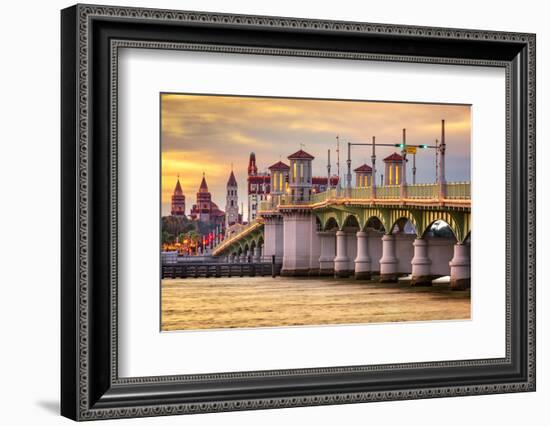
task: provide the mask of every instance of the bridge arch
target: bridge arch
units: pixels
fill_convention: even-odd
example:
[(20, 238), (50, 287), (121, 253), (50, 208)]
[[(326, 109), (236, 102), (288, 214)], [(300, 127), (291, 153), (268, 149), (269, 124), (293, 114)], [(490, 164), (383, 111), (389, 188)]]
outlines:
[(377, 216), (370, 216), (366, 221), (363, 230), (366, 231), (370, 228), (371, 229), (382, 232), (385, 232), (385, 228), (384, 224), (381, 219)]
[(359, 223), (359, 219), (356, 215), (352, 214), (348, 214), (344, 219), (342, 224), (342, 228), (349, 227), (351, 227), (361, 229), (361, 227)]
[(431, 231), (433, 233), (435, 237), (446, 237), (443, 235), (439, 235), (435, 229), (434, 231), (434, 226), (438, 223), (442, 223), (448, 226), (453, 238), (458, 242), (459, 241), (457, 237), (456, 229), (454, 227), (453, 229), (453, 224), (449, 223), (445, 220), (441, 219), (438, 219), (431, 221), (425, 228), (422, 232), (421, 236), (424, 238), (428, 236)]
[(327, 231), (336, 229), (340, 229), (337, 218), (336, 216), (331, 216), (329, 217), (328, 217), (324, 224), (324, 226), (322, 227), (324, 231)]
[(407, 221), (411, 223), (415, 230), (416, 235), (420, 235), (422, 231), (421, 222), (421, 218), (419, 218), (412, 212), (408, 210), (404, 209), (400, 209), (396, 210), (392, 210), (390, 213), (390, 219), (391, 225), (387, 231), (389, 233), (393, 233), (394, 229), (396, 225), (403, 230), (406, 225)]
[(381, 225), (384, 231), (387, 232), (391, 231), (386, 215), (380, 211), (375, 212), (367, 212), (366, 220), (365, 222), (364, 229), (371, 227), (378, 229), (372, 224)]

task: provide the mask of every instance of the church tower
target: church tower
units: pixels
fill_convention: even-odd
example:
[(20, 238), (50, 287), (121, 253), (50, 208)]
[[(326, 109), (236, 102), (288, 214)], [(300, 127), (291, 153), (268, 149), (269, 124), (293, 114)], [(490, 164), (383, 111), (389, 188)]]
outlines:
[(256, 157), (254, 152), (252, 152), (250, 153), (248, 169), (248, 174), (249, 176), (253, 176), (257, 174), (258, 170), (257, 166), (256, 165)]
[(185, 216), (185, 196), (183, 193), (179, 179), (179, 175), (177, 181), (171, 200), (171, 216)]
[(238, 186), (232, 169), (227, 183), (225, 215), (225, 224), (226, 228), (234, 224), (239, 222), (238, 194)]

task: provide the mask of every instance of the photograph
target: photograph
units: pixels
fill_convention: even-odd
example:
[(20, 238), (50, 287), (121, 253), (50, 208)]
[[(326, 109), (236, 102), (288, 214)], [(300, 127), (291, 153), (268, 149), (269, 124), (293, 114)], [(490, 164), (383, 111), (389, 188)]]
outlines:
[(160, 329), (168, 331), (435, 321), (471, 320), (471, 287), (480, 283), (470, 283), (471, 211), (471, 148), (472, 142), (471, 104), (388, 102), (380, 100), (318, 99), (227, 95), (196, 93), (160, 93), (161, 198), (160, 203)]
[[(25, 143), (6, 144), (39, 153), (37, 165), (21, 167), (20, 155), (10, 155), (10, 187), (28, 200), (8, 205), (28, 206), (29, 192), (60, 210), (43, 209), (60, 228), (58, 261), (44, 263), (54, 249), (40, 250), (29, 264), (29, 241), (15, 224), (36, 222), (36, 208), (14, 209), (16, 219), (7, 221), (19, 244), (9, 248), (20, 263), (11, 282), (18, 284), (29, 267), (43, 275), (48, 267), (59, 274), (60, 292), (43, 285), (7, 286), (44, 293), (27, 311), (61, 310), (51, 321), (60, 336), (45, 334), (46, 313), (37, 321), (21, 314), (20, 293), (11, 297), (11, 317), (28, 323), (28, 328), (8, 327), (20, 336), (32, 335), (30, 353), (43, 341), (57, 343), (49, 358), (30, 366), (53, 377), (32, 387), (38, 396), (47, 382), (58, 394), (60, 415), (76, 421), (161, 417), (200, 414), (206, 419), (234, 418), (236, 424), (280, 424), (281, 408), (303, 407), (289, 423), (332, 423), (367, 412), (377, 423), (421, 420), (425, 425), (454, 412), (457, 424), (476, 423), (476, 413), (490, 405), (501, 423), (519, 423), (549, 395), (539, 393), (541, 370), (537, 364), (537, 315), (536, 266), (538, 233), (536, 191), (548, 187), (536, 172), (537, 77), (546, 73), (538, 51), (550, 34), (540, 12), (528, 7), (494, 13), (496, 4), (457, 8), (450, 14), (436, 4), (423, 8), (398, 0), (398, 4), (319, 8), (317, 3), (250, 7), (208, 1), (210, 6), (187, 4), (187, 10), (170, 9), (174, 4), (120, 6), (91, 4), (63, 5), (56, 24), (42, 12), (35, 26), (56, 40), (51, 52), (41, 43), (32, 64), (61, 56), (45, 81), (37, 86), (18, 66), (5, 69), (19, 73), (8, 88), (14, 92), (17, 129), (10, 141), (36, 130), (34, 151)], [(20, 95), (24, 86), (50, 100), (56, 97), (49, 92), (59, 85), (59, 106), (37, 116), (39, 123), (29, 127), (29, 96)], [(47, 130), (60, 132), (60, 149), (49, 149)], [(55, 180), (50, 183), (40, 171), (45, 164)], [(59, 202), (45, 191), (59, 185)], [(41, 407), (51, 407), (54, 399), (41, 396)], [(49, 226), (39, 241), (53, 242)], [(17, 185), (23, 169), (30, 184)], [(13, 415), (30, 412), (17, 405)], [(368, 408), (343, 407), (367, 402)]]

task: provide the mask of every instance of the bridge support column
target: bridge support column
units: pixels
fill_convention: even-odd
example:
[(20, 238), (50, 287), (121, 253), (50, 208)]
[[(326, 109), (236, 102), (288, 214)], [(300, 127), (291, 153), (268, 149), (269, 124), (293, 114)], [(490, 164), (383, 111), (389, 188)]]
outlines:
[(319, 260), (319, 276), (334, 276), (335, 243), (335, 231), (325, 231), (323, 232), (318, 232), (320, 240), (320, 248), (321, 250)]
[(368, 236), (367, 232), (360, 231), (356, 233), (357, 241), (357, 256), (355, 259), (355, 278), (360, 279), (369, 280), (371, 277), (371, 260), (369, 256), (368, 249)]
[(260, 246), (256, 246), (254, 250), (254, 254), (253, 261), (255, 263), (260, 263), (262, 258), (262, 247)]
[(275, 257), (275, 263), (279, 264), (282, 263), (284, 251), (284, 227), (282, 215), (274, 214), (275, 215), (264, 216), (264, 241), (263, 250), (264, 261), (271, 262), (273, 254)]
[(337, 277), (350, 277), (349, 264), (349, 259), (347, 255), (347, 243), (346, 232), (339, 229), (336, 233), (336, 256), (334, 260), (334, 275)]
[(395, 254), (395, 236), (392, 234), (385, 234), (382, 238), (382, 257), (380, 260), (380, 282), (397, 282), (398, 277), (397, 268), (398, 264), (398, 260)]
[(411, 286), (428, 286), (432, 285), (433, 276), (431, 273), (431, 261), (428, 255), (428, 242), (423, 238), (416, 238), (413, 243), (414, 249), (414, 256), (411, 263), (412, 265), (412, 275)]
[(317, 219), (315, 215), (311, 215), (311, 230), (310, 234), (309, 257), (309, 269), (308, 276), (319, 276), (320, 267), (321, 243), (320, 238), (318, 234), (318, 230)]
[(452, 259), (449, 263), (450, 269), (450, 288), (453, 290), (464, 290), (470, 287), (470, 245), (462, 243), (458, 243), (454, 245), (454, 254)]
[(246, 256), (247, 258), (246, 252), (243, 251), (240, 257), (239, 262), (240, 263), (246, 263)]
[(312, 216), (310, 211), (298, 209), (285, 212), (283, 221), (284, 237), (284, 249), (283, 262), (281, 272), (281, 276), (308, 276), (310, 267), (310, 252), (311, 232), (315, 232), (312, 223)]

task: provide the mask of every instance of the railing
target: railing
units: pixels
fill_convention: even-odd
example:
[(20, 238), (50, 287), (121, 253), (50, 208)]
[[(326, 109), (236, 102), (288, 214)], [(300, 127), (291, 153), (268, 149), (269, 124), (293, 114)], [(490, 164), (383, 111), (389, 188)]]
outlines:
[(392, 185), (390, 186), (386, 186), (376, 187), (376, 198), (379, 199), (395, 199), (400, 198), (400, 186)]
[(351, 188), (351, 192), (350, 197), (353, 199), (368, 199), (372, 198), (372, 188), (370, 187), (354, 187), (356, 188)]
[(271, 200), (265, 200), (260, 202), (258, 206), (258, 211), (264, 211), (262, 212), (270, 211), (275, 209), (277, 205), (277, 203), (273, 199)]
[(407, 198), (418, 199), (425, 199), (438, 198), (439, 194), (439, 184), (418, 184), (414, 185), (407, 185)]
[[(372, 187), (354, 187), (349, 189), (343, 188), (333, 188), (328, 191), (312, 194), (309, 201), (297, 201), (293, 200), (291, 195), (287, 194), (274, 197), (272, 200), (261, 202), (259, 206), (259, 212), (276, 210), (279, 205), (295, 205), (306, 204), (311, 205), (323, 203), (329, 200), (347, 199), (358, 200), (368, 200), (373, 198)], [(418, 184), (406, 186), (406, 198), (416, 200), (439, 200), (440, 184), (429, 183), (431, 184)], [(470, 182), (454, 182), (446, 184), (445, 189), (446, 194), (445, 199), (452, 200), (470, 200)], [(401, 199), (401, 185), (387, 185), (376, 187), (376, 200), (393, 199)]]
[(457, 182), (455, 183), (446, 183), (446, 198), (451, 199), (471, 199), (470, 186), (470, 182)]
[(243, 227), (237, 232), (231, 235), (225, 239), (220, 243), (214, 247), (212, 253), (213, 255), (220, 250), (220, 248), (230, 245), (236, 240), (247, 234), (257, 228), (263, 225), (263, 220), (260, 218), (255, 221), (250, 223)]
[(256, 263), (203, 263), (187, 264), (183, 263), (171, 264), (162, 264), (162, 279), (173, 278), (180, 278), (219, 277), (230, 277), (235, 276), (239, 277), (246, 276), (264, 276), (269, 275), (274, 276), (279, 275), (282, 265), (269, 262), (260, 262)]

